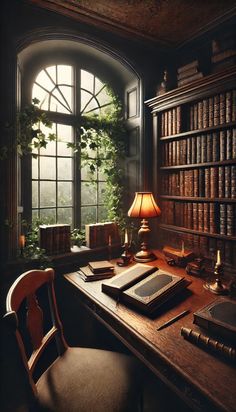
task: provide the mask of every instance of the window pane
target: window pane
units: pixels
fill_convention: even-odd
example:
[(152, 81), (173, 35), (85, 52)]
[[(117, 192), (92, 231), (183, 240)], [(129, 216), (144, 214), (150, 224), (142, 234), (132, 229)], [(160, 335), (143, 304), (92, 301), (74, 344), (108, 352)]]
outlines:
[(97, 107), (98, 109), (98, 103), (96, 99), (94, 97), (88, 104), (85, 108), (84, 111), (84, 113), (88, 113), (88, 112), (92, 111), (96, 113), (98, 113)]
[(81, 169), (81, 180), (89, 180), (91, 176), (90, 169), (88, 165), (84, 165), (86, 166), (82, 166)]
[(58, 65), (58, 84), (63, 84), (72, 85), (72, 67), (70, 66), (62, 65)]
[(46, 68), (46, 70), (48, 74), (51, 78), (54, 83), (56, 83), (56, 66), (54, 65), (55, 66), (50, 66)]
[(70, 158), (58, 158), (58, 179), (63, 180), (72, 180), (72, 159)]
[(42, 109), (48, 109), (48, 93), (44, 90), (38, 85), (34, 84), (32, 92), (32, 99), (37, 98), (40, 102), (39, 107)]
[(41, 158), (40, 156), (40, 179), (56, 179), (56, 162), (54, 157), (46, 157), (42, 156)]
[(96, 207), (94, 206), (88, 206), (86, 207), (81, 207), (81, 224), (82, 228), (85, 224), (95, 223), (96, 221)]
[(38, 179), (38, 158), (33, 158), (32, 156), (32, 178), (34, 179)]
[(104, 203), (104, 199), (105, 187), (105, 182), (99, 182), (98, 187), (98, 202), (99, 204)]
[(72, 208), (58, 208), (58, 223), (68, 224), (72, 225)]
[(44, 222), (44, 224), (55, 224), (56, 222), (56, 210), (54, 209), (40, 209), (40, 220)]
[(73, 142), (72, 127), (67, 125), (59, 124), (58, 125), (57, 129), (58, 141), (58, 145), (57, 154), (60, 156), (71, 156), (72, 158), (73, 154), (72, 149), (67, 147), (67, 143), (72, 142)]
[(107, 212), (104, 206), (98, 206), (98, 221), (101, 222), (107, 221)]
[(32, 181), (32, 206), (33, 208), (37, 208), (38, 206), (38, 181)]
[(94, 76), (90, 73), (84, 70), (81, 70), (81, 86), (82, 88), (87, 90), (91, 92), (92, 93), (94, 93)]
[(96, 76), (95, 81), (95, 94), (96, 94), (101, 90), (104, 85), (104, 83), (102, 83)]
[(83, 112), (85, 107), (89, 102), (92, 98), (92, 95), (86, 91), (85, 90), (81, 90), (81, 112)]
[[(40, 148), (40, 155), (51, 155), (55, 156), (56, 154), (56, 143), (54, 139), (54, 141), (50, 141), (47, 139), (47, 144), (46, 148)], [(48, 137), (49, 134), (56, 134), (56, 127), (55, 122), (52, 126), (52, 128), (47, 127), (41, 123), (40, 122), (39, 127), (43, 134), (45, 134), (46, 138)]]
[(36, 78), (35, 82), (42, 86), (49, 91), (53, 89), (55, 86), (55, 77), (53, 80), (51, 76), (48, 75), (48, 73), (49, 73), (47, 69), (41, 71)]
[(56, 206), (56, 183), (54, 182), (41, 181), (40, 184), (40, 207), (43, 207)]
[(68, 182), (59, 182), (58, 185), (58, 206), (71, 206), (72, 204), (72, 183)]
[(97, 192), (96, 185), (86, 183), (82, 182), (81, 185), (81, 204), (84, 205), (88, 204), (92, 205), (96, 204), (97, 200)]
[(110, 103), (111, 99), (111, 98), (107, 92), (105, 87), (104, 89), (102, 89), (100, 93), (96, 96), (98, 100), (100, 105), (104, 105), (105, 104)]
[(32, 221), (34, 221), (38, 219), (39, 217), (38, 209), (34, 210), (32, 210)]
[(56, 89), (55, 93), (53, 90), (53, 95), (51, 95), (50, 104), (50, 111), (58, 112), (62, 113), (66, 113), (70, 112), (70, 110), (65, 102), (62, 97)]
[(70, 125), (58, 124), (57, 127), (58, 140), (61, 142), (73, 142), (73, 140), (72, 127)]

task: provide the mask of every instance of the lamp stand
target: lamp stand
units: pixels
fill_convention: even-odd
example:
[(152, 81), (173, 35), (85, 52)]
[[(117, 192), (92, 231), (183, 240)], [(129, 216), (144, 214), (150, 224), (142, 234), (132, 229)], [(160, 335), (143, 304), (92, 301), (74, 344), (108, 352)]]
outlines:
[(138, 235), (141, 242), (141, 250), (137, 253), (134, 256), (133, 260), (140, 263), (144, 263), (152, 261), (158, 259), (152, 251), (148, 249), (148, 239), (151, 231), (148, 225), (148, 221), (144, 218), (141, 222), (141, 226), (138, 232)]

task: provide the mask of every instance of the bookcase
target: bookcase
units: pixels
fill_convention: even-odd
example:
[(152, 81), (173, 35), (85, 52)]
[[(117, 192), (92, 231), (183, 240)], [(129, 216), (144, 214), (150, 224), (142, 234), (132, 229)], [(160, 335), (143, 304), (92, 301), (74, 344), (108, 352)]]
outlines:
[(183, 240), (186, 247), (192, 250), (198, 255), (212, 258), (218, 248), (221, 252), (222, 260), (228, 268), (236, 267), (236, 65), (224, 71), (209, 75), (193, 82), (146, 101), (147, 106), (151, 109), (153, 117), (153, 149), (154, 154), (153, 165), (153, 190), (161, 205), (162, 215), (157, 237), (162, 243), (158, 246), (169, 245), (175, 247), (180, 247)]

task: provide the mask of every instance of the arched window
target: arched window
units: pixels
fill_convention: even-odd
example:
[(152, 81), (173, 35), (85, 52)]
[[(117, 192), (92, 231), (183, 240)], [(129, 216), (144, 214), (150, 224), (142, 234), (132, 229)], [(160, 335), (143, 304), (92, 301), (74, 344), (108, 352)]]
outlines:
[[(82, 227), (87, 223), (106, 220), (106, 211), (103, 196), (105, 180), (97, 167), (95, 182), (90, 183), (89, 174), (85, 167), (80, 167), (80, 156), (67, 146), (67, 142), (74, 143), (79, 137), (76, 132), (78, 129), (79, 121), (84, 114), (97, 114), (106, 113), (113, 108), (112, 100), (105, 84), (96, 76), (92, 73), (75, 66), (58, 64), (45, 67), (36, 75), (32, 90), (32, 99), (37, 98), (40, 102), (39, 107), (43, 110), (47, 111), (53, 123), (52, 131), (56, 136), (56, 140), (48, 143), (46, 148), (34, 149), (34, 153), (38, 157), (32, 157), (32, 217), (48, 223), (67, 223), (77, 227)], [(42, 131), (47, 134), (47, 130), (41, 126)], [(94, 156), (93, 150), (89, 155)]]
[[(111, 96), (111, 91), (118, 97), (122, 104), (127, 134), (127, 154), (122, 165), (125, 176), (125, 182), (128, 188), (127, 192), (131, 199), (140, 186), (142, 177), (141, 170), (143, 151), (141, 147), (142, 119), (140, 106), (141, 96), (141, 82), (136, 72), (121, 56), (100, 43), (86, 39), (81, 39), (73, 34), (69, 35), (60, 34), (58, 38), (53, 39), (51, 33), (43, 35), (43, 40), (40, 32), (40, 39), (30, 38), (28, 46), (24, 45), (18, 55), (19, 76), (21, 88), (19, 95), (19, 106), (23, 108), (35, 98), (39, 100), (39, 108), (45, 112), (54, 125), (48, 132), (41, 124), (40, 128), (45, 134), (54, 133), (57, 138), (48, 143), (46, 147), (35, 148), (33, 154), (38, 156), (25, 156), (21, 162), (21, 181), (19, 185), (18, 200), (19, 204), (23, 206), (20, 210), (19, 222), (23, 219), (30, 223), (35, 217), (45, 224), (68, 223), (73, 228), (84, 228), (84, 224), (100, 222), (108, 220), (107, 201), (105, 197), (106, 178), (102, 172), (101, 167), (96, 165), (93, 184), (91, 181), (91, 174), (88, 166), (84, 165), (81, 160), (85, 152), (88, 157), (93, 158), (101, 155), (101, 151), (90, 150), (81, 145), (76, 152), (66, 144), (77, 144), (84, 136), (80, 133), (84, 123), (84, 116), (103, 115), (114, 111), (116, 107)], [(99, 161), (93, 163), (99, 165)]]

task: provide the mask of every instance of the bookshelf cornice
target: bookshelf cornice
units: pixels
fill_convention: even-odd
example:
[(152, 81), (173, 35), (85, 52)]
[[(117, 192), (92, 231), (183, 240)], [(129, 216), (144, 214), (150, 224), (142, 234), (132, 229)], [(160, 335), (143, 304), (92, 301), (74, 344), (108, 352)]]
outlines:
[(168, 92), (160, 96), (155, 97), (144, 102), (150, 108), (152, 113), (154, 114), (185, 103), (203, 98), (219, 92), (236, 86), (236, 65), (222, 72), (218, 72), (218, 73), (206, 76), (201, 79), (194, 82), (175, 89)]

